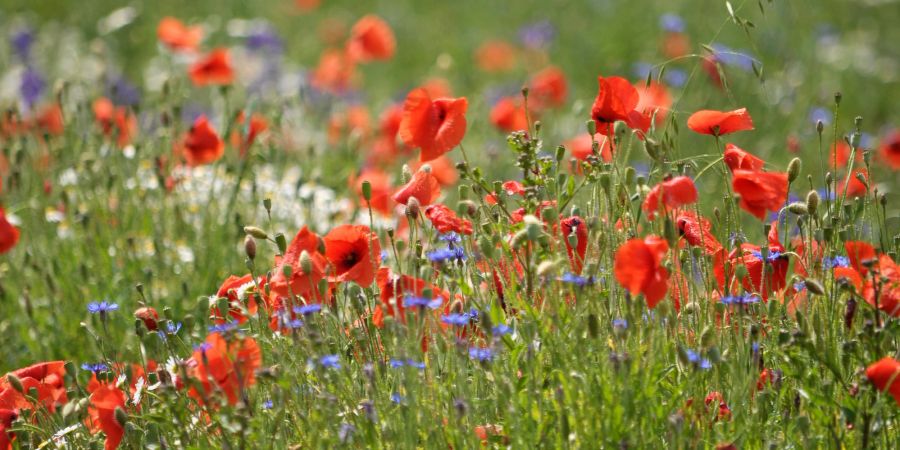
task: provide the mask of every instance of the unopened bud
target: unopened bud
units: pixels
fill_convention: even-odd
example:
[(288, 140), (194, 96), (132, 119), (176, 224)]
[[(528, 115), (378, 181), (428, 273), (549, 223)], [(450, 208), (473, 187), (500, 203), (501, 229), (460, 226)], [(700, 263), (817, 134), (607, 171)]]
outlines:
[(402, 167), (402, 181), (405, 185), (407, 183), (412, 179), (413, 175), (411, 169), (408, 164), (404, 164)]
[(259, 239), (268, 239), (267, 233), (261, 229), (257, 227), (253, 226), (246, 226), (242, 229), (246, 234)]
[(806, 205), (808, 213), (812, 215), (816, 215), (820, 199), (818, 192), (813, 190), (808, 193), (806, 199)]
[(809, 278), (804, 281), (804, 284), (809, 291), (810, 292), (817, 295), (824, 295), (825, 291), (824, 286), (819, 281), (814, 279)]
[(839, 105), (841, 103), (842, 97), (842, 93), (838, 91), (839, 92), (835, 92), (834, 97), (835, 103)]
[(824, 124), (822, 120), (818, 120), (816, 123), (816, 130), (818, 134), (822, 134), (822, 133), (824, 129)]
[(126, 412), (120, 407), (116, 407), (114, 411), (114, 415), (116, 422), (118, 422), (120, 426), (124, 427), (128, 422), (128, 416)]
[(788, 205), (788, 211), (794, 214), (799, 215), (805, 215), (809, 212), (806, 204), (802, 202), (794, 202)]
[(801, 162), (800, 158), (794, 157), (790, 162), (787, 170), (789, 184), (796, 180), (800, 173), (801, 169)]
[(588, 120), (586, 123), (586, 127), (588, 131), (592, 138), (596, 133), (597, 132), (596, 128), (597, 126), (595, 121), (593, 120)]
[(7, 380), (12, 387), (18, 392), (24, 394), (24, 388), (19, 377), (12, 373), (8, 373), (7, 376)]
[(548, 277), (553, 275), (556, 271), (556, 264), (552, 261), (543, 261), (538, 265), (537, 272), (538, 276), (543, 277)]
[(405, 213), (407, 217), (415, 219), (419, 216), (421, 206), (419, 202), (416, 197), (410, 197), (407, 202), (406, 207)]
[(257, 245), (255, 240), (252, 235), (245, 235), (244, 245), (244, 249), (247, 256), (250, 260), (254, 260), (256, 256), (257, 250)]
[(367, 180), (363, 182), (361, 187), (362, 189), (362, 193), (363, 197), (367, 202), (371, 200), (372, 191), (372, 187), (370, 182)]
[(311, 256), (307, 250), (302, 250), (299, 260), (300, 267), (303, 273), (307, 275), (312, 273), (313, 266), (313, 262)]

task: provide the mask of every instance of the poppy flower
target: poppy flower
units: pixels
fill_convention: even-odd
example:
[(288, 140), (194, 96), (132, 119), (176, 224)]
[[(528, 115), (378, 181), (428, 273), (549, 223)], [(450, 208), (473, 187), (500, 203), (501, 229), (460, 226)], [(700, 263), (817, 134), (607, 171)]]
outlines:
[(609, 139), (605, 136), (599, 133), (595, 134), (594, 139), (592, 140), (589, 133), (583, 133), (577, 137), (566, 141), (563, 145), (572, 152), (572, 156), (581, 161), (586, 161), (589, 157), (593, 155), (593, 141), (599, 142), (598, 143), (600, 156), (603, 162), (612, 162), (612, 156)]
[[(503, 191), (505, 192), (507, 196), (511, 196), (515, 195), (520, 196), (524, 196), (525, 192), (525, 189), (521, 182), (513, 180), (508, 180), (510, 181), (503, 182), (501, 186)], [(486, 204), (493, 205), (497, 204), (497, 200), (496, 193), (486, 194), (485, 198)]]
[(728, 420), (731, 416), (731, 411), (724, 399), (724, 397), (719, 391), (712, 391), (705, 397), (704, 401), (705, 407), (716, 406), (717, 408), (717, 420)]
[(477, 66), (482, 70), (486, 72), (501, 72), (510, 70), (516, 65), (516, 57), (515, 48), (507, 42), (500, 40), (490, 40), (479, 46), (475, 53), (475, 58)]
[(348, 57), (344, 51), (332, 49), (328, 49), (323, 52), (316, 67), (311, 75), (310, 84), (317, 89), (332, 93), (340, 93), (345, 91), (350, 85), (350, 81), (355, 71), (355, 63)]
[(351, 281), (363, 287), (368, 287), (374, 280), (376, 268), (380, 265), (381, 249), (377, 236), (365, 225), (340, 225), (324, 236), (325, 250), (326, 257), (334, 269), (334, 273), (329, 279), (334, 282), (340, 282)]
[(215, 130), (210, 124), (206, 116), (200, 115), (194, 122), (186, 137), (184, 139), (182, 145), (186, 162), (191, 166), (198, 166), (213, 163), (223, 156), (224, 152), (224, 143)]
[(564, 73), (557, 67), (553, 66), (549, 66), (533, 76), (529, 82), (529, 100), (535, 109), (538, 110), (562, 106), (565, 102), (568, 94), (568, 85)]
[(664, 239), (651, 235), (644, 239), (636, 238), (628, 240), (616, 250), (614, 262), (614, 274), (617, 281), (633, 295), (643, 294), (650, 309), (652, 309), (662, 300), (666, 293), (668, 285), (668, 271), (661, 265), (668, 250), (668, 245)]
[[(864, 168), (853, 169), (853, 170), (847, 181), (843, 185), (838, 187), (838, 195), (846, 193), (846, 197), (861, 197), (866, 195), (868, 191), (867, 185), (869, 182), (869, 177), (868, 170)], [(865, 182), (865, 183), (859, 179), (861, 177)]]
[[(289, 298), (291, 294), (302, 297), (309, 301), (320, 301), (326, 293), (318, 292), (318, 282), (325, 278), (325, 272), (328, 261), (319, 251), (319, 237), (304, 226), (291, 241), (286, 250), (284, 256), (276, 258), (276, 266), (269, 284), (270, 292), (270, 303), (275, 304), (282, 298)], [(310, 262), (308, 270), (304, 268), (300, 261), (304, 251), (309, 257)], [(290, 266), (290, 276), (288, 277), (285, 273), (286, 266)]]
[(863, 287), (864, 285), (863, 280), (859, 273), (854, 269), (850, 267), (834, 267), (833, 272), (835, 280), (844, 280), (854, 287), (855, 291), (859, 293), (863, 292)]
[(347, 43), (347, 52), (350, 57), (359, 62), (366, 62), (376, 60), (387, 60), (394, 56), (396, 44), (395, 38), (392, 30), (386, 22), (377, 16), (373, 15), (367, 15), (360, 19), (351, 29), (351, 35)]
[(294, 0), (294, 4), (299, 11), (306, 13), (313, 11), (319, 7), (321, 0)]
[[(588, 232), (586, 223), (580, 216), (571, 216), (560, 221), (562, 232), (571, 269), (573, 273), (580, 275), (584, 264), (588, 241)], [(570, 236), (574, 236), (575, 244), (574, 248), (570, 240)]]
[(255, 113), (252, 114), (248, 124), (244, 111), (240, 111), (237, 116), (235, 122), (235, 130), (231, 136), (231, 144), (239, 149), (239, 155), (243, 158), (258, 136), (267, 130), (269, 126), (267, 121), (262, 115)]
[(640, 100), (640, 95), (633, 85), (624, 78), (614, 76), (605, 78), (601, 76), (598, 79), (599, 91), (592, 106), (591, 115), (597, 126), (597, 131), (602, 134), (607, 135), (611, 132), (613, 123), (617, 121), (629, 121), (630, 114), (634, 111)]
[(426, 91), (431, 98), (435, 99), (452, 97), (452, 89), (450, 83), (445, 78), (437, 77), (433, 77), (426, 80), (419, 86)]
[[(829, 166), (833, 168), (842, 168), (846, 167), (850, 159), (851, 149), (850, 145), (845, 140), (840, 140), (832, 146), (828, 161)], [(855, 159), (857, 163), (863, 162), (862, 149), (857, 148)]]
[(662, 123), (668, 115), (672, 102), (672, 98), (666, 86), (655, 81), (651, 81), (649, 85), (642, 82), (634, 85), (639, 95), (639, 100), (635, 108), (636, 111), (645, 116), (648, 120), (652, 117), (655, 117), (655, 123), (658, 125)]
[(190, 67), (189, 74), (192, 81), (196, 86), (219, 85), (228, 85), (232, 83), (234, 78), (234, 72), (232, 67), (230, 53), (228, 49), (224, 48), (217, 48), (207, 55), (201, 58)]
[(693, 246), (704, 248), (704, 253), (708, 255), (714, 255), (723, 250), (723, 246), (711, 232), (711, 224), (707, 219), (697, 215), (692, 211), (685, 210), (678, 213), (675, 220), (677, 228), (687, 243)]
[(889, 315), (895, 317), (900, 317), (900, 267), (887, 254), (883, 254), (878, 257), (877, 266), (873, 266), (873, 271), (877, 267), (878, 276), (876, 281), (870, 278), (863, 289), (863, 296), (867, 303), (883, 311)]
[(137, 309), (134, 313), (134, 317), (141, 320), (148, 331), (156, 331), (158, 328), (158, 324), (159, 316), (157, 312), (154, 308), (150, 307), (142, 307)]
[(892, 170), (900, 170), (900, 129), (895, 129), (885, 136), (879, 148), (879, 154)]
[(88, 422), (92, 432), (102, 431), (106, 437), (104, 446), (105, 450), (113, 450), (118, 447), (124, 435), (124, 428), (118, 421), (115, 416), (115, 412), (117, 408), (125, 409), (126, 396), (125, 393), (113, 384), (103, 384), (91, 393), (90, 397)]
[(398, 203), (406, 205), (410, 197), (415, 197), (421, 206), (427, 206), (434, 202), (441, 195), (441, 187), (439, 182), (435, 176), (431, 173), (430, 168), (426, 169), (424, 167), (415, 173), (410, 181), (396, 192), (392, 198)]
[(18, 418), (18, 414), (15, 411), (7, 409), (0, 409), (0, 450), (12, 449), (12, 443), (15, 438), (15, 434), (8, 430), (12, 427), (12, 423)]
[(407, 275), (394, 275), (387, 267), (381, 267), (376, 274), (376, 282), (379, 289), (381, 304), (378, 309), (381, 315), (385, 314), (396, 318), (405, 323), (407, 310), (415, 310), (418, 308), (409, 305), (408, 298), (421, 298), (425, 295), (426, 291), (430, 292), (429, 300), (440, 300), (438, 308), (431, 309), (441, 309), (449, 304), (450, 293), (424, 280)]
[(18, 243), (20, 235), (19, 230), (8, 221), (6, 217), (5, 212), (1, 206), (0, 209), (0, 255), (9, 252)]
[(708, 76), (713, 85), (721, 89), (725, 87), (719, 70), (719, 65), (715, 57), (711, 55), (705, 55), (701, 62), (701, 67)]
[(875, 248), (871, 244), (861, 241), (845, 241), (844, 247), (851, 265), (856, 271), (863, 275), (868, 274), (868, 269), (865, 263), (877, 260)]
[(740, 207), (761, 220), (765, 219), (766, 211), (779, 211), (786, 201), (788, 194), (788, 177), (786, 173), (780, 172), (763, 172), (743, 170), (734, 170), (733, 175), (732, 186), (735, 192), (740, 195)]
[[(66, 388), (64, 384), (65, 370), (65, 360), (39, 363), (10, 372), (19, 379), (23, 387), (24, 392), (29, 392), (33, 387), (37, 392), (37, 401), (51, 412), (54, 412), (57, 405), (67, 402)], [(31, 400), (13, 388), (9, 382), (7, 375), (0, 379), (0, 409), (16, 410), (21, 409), (34, 409), (35, 407)]]
[(761, 171), (764, 166), (764, 161), (731, 143), (726, 144), (723, 156), (724, 161), (729, 168), (733, 172), (736, 170)]
[(440, 98), (433, 100), (423, 88), (417, 88), (409, 93), (404, 103), (404, 113), (401, 121), (399, 133), (400, 137), (405, 144), (412, 148), (421, 148), (420, 160), (424, 162), (437, 158), (460, 144), (465, 134), (467, 125), (465, 114), (468, 104), (466, 97), (454, 98)]
[[(789, 265), (789, 260), (779, 240), (777, 230), (777, 222), (773, 222), (768, 238), (768, 247), (767, 254), (763, 257), (760, 246), (748, 243), (741, 244), (739, 248), (733, 250), (728, 256), (730, 271), (726, 273), (724, 254), (720, 253), (716, 254), (714, 265), (714, 273), (720, 289), (734, 290), (733, 282), (739, 282), (745, 291), (759, 294), (765, 302), (769, 299), (770, 293), (783, 291), (787, 284), (787, 272)], [(739, 265), (743, 265), (746, 269), (747, 274), (742, 280), (734, 280), (735, 268)]]
[(103, 133), (107, 137), (111, 136), (115, 133), (117, 137), (116, 143), (120, 147), (124, 147), (130, 142), (137, 129), (137, 119), (123, 106), (116, 107), (109, 99), (101, 97), (93, 102), (92, 108), (95, 116), (95, 120), (100, 126)]
[(203, 36), (203, 29), (199, 26), (187, 26), (178, 19), (171, 17), (164, 17), (160, 22), (157, 28), (157, 36), (160, 42), (173, 51), (180, 52), (187, 52), (196, 51)]
[(497, 128), (502, 131), (509, 133), (528, 130), (528, 117), (523, 103), (516, 98), (508, 97), (504, 97), (495, 104), (490, 113), (490, 122)]
[(256, 315), (258, 310), (257, 297), (257, 284), (259, 285), (259, 289), (263, 291), (265, 284), (265, 277), (255, 282), (251, 274), (247, 274), (240, 277), (231, 274), (222, 284), (217, 291), (216, 295), (212, 300), (223, 298), (228, 300), (228, 314), (230, 318), (226, 318), (218, 308), (218, 301), (211, 301), (210, 314), (215, 322), (219, 324), (225, 323), (228, 320), (233, 320), (239, 323), (243, 323), (247, 321), (249, 316)]
[(64, 131), (64, 124), (62, 110), (59, 105), (54, 103), (43, 107), (37, 114), (35, 118), (35, 123), (37, 128), (40, 132), (52, 135), (61, 135)]
[(433, 227), (443, 234), (454, 232), (460, 234), (471, 235), (473, 231), (472, 224), (469, 220), (463, 219), (457, 216), (455, 212), (443, 204), (436, 204), (425, 207), (425, 216), (431, 222)]
[(369, 112), (364, 106), (358, 105), (354, 105), (349, 107), (344, 111), (337, 112), (333, 114), (329, 122), (328, 136), (330, 144), (335, 145), (339, 143), (341, 138), (354, 136), (363, 141), (367, 140), (370, 133), (371, 125), (371, 118)]
[(900, 406), (900, 361), (890, 357), (885, 357), (880, 360), (868, 366), (866, 370), (866, 376), (875, 386), (879, 391), (886, 392), (894, 398), (898, 406)]
[(648, 219), (653, 220), (659, 209), (660, 201), (666, 212), (697, 201), (698, 193), (695, 185), (692, 179), (686, 176), (679, 176), (664, 181), (658, 184), (651, 189), (642, 205), (643, 210), (647, 213)]
[(726, 112), (714, 110), (701, 110), (696, 112), (690, 116), (687, 122), (688, 127), (695, 132), (703, 134), (720, 136), (740, 131), (750, 130), (754, 129), (752, 119), (745, 107), (740, 109)]
[(688, 54), (691, 50), (691, 44), (687, 34), (680, 32), (665, 32), (661, 42), (661, 52), (669, 59), (679, 58)]
[(230, 406), (237, 404), (242, 391), (255, 383), (255, 373), (262, 363), (261, 351), (256, 341), (250, 337), (233, 337), (227, 340), (220, 333), (210, 333), (206, 339), (193, 353), (190, 375), (202, 384), (203, 390), (202, 394), (191, 388), (191, 395), (201, 401), (209, 398), (217, 389), (224, 393)]
[(454, 162), (445, 155), (424, 163), (418, 160), (413, 160), (408, 163), (410, 167), (414, 172), (419, 170), (426, 164), (430, 165), (432, 175), (436, 178), (442, 187), (450, 187), (455, 185), (459, 178)]
[[(350, 184), (358, 195), (361, 207), (366, 208), (371, 207), (372, 209), (385, 215), (390, 215), (392, 212), (391, 202), (390, 202), (393, 190), (389, 176), (381, 170), (368, 168), (363, 170), (357, 175), (349, 180)], [(363, 196), (362, 184), (368, 182), (371, 188), (371, 196), (368, 202)]]

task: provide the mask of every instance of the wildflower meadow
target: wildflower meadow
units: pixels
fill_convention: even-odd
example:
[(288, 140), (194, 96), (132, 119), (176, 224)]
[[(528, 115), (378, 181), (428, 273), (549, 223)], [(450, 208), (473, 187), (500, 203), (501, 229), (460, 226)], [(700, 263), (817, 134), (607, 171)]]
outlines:
[(661, 449), (900, 448), (900, 3), (896, 0), (580, 0), (452, 1), (398, 0), (130, 1), (0, 0), (0, 450), (58, 448), (124, 449), (491, 448)]

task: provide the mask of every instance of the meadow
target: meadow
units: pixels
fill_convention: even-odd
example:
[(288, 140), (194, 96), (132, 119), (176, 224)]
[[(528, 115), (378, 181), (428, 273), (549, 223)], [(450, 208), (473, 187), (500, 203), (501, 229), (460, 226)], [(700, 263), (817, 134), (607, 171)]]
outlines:
[(896, 0), (758, 1), (333, 1), (303, 0), (156, 2), (2, 0), (0, 15), (0, 449), (114, 448), (897, 448), (900, 442), (900, 26)]

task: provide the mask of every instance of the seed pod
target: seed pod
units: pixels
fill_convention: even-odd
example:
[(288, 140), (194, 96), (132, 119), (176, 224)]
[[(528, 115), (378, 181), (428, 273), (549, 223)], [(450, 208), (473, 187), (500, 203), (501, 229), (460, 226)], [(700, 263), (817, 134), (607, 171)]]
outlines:
[(816, 215), (818, 206), (820, 201), (819, 193), (813, 190), (808, 193), (806, 200), (806, 206), (807, 210), (810, 215)]
[(268, 239), (268, 236), (266, 232), (259, 228), (254, 226), (245, 226), (243, 229), (244, 232), (249, 235), (259, 239)]

